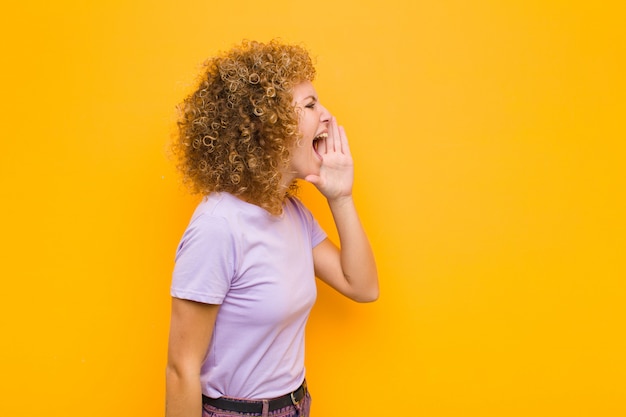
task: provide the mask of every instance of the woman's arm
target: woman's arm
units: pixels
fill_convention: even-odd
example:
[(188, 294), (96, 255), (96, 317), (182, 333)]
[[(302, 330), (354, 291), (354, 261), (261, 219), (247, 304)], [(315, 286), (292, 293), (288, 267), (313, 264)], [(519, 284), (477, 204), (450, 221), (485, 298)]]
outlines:
[(333, 203), (331, 207), (340, 238), (341, 250), (327, 238), (313, 249), (313, 254), (316, 276), (342, 294), (358, 302), (371, 302), (376, 300), (379, 295), (378, 279), (377, 270), (369, 242), (361, 225), (353, 201), (347, 201), (344, 206), (333, 209)]
[(379, 294), (378, 277), (376, 265), (369, 241), (360, 221), (352, 196), (352, 189), (354, 178), (353, 162), (344, 129), (337, 125), (336, 119), (332, 116), (329, 126), (328, 138), (318, 151), (324, 157), (319, 176), (310, 175), (305, 178), (315, 185), (326, 198), (332, 213), (339, 236), (341, 249), (337, 248), (328, 238), (313, 249), (315, 272), (318, 277), (341, 293), (356, 301), (367, 302), (376, 300)]
[(202, 417), (202, 404), (200, 378), (201, 365), (206, 356), (219, 308), (218, 305), (205, 304), (176, 298), (172, 298), (172, 306), (168, 353), (168, 361), (166, 369), (166, 417)]

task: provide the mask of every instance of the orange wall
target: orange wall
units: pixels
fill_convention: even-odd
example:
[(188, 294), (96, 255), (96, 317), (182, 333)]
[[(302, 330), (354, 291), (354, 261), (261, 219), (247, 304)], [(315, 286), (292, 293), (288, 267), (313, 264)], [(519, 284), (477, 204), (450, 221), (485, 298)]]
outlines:
[[(162, 416), (169, 305), (168, 289), (175, 247), (196, 202), (184, 193), (164, 150), (175, 120), (173, 108), (190, 88), (202, 59), (245, 38), (265, 40), (275, 37), (306, 44), (317, 57), (319, 76), (316, 85), (323, 101), (346, 127), (357, 163), (356, 197), (377, 255), (382, 285), (380, 302), (358, 306), (322, 288), (308, 328), (308, 370), (316, 417), (387, 415), (452, 416), (614, 416), (626, 414), (625, 261), (625, 102), (624, 11), (621, 2), (533, 1), (328, 1), (307, 2), (115, 1), (85, 2), (63, 0), (13, 3), (3, 6), (2, 33), (2, 224), (1, 381), (0, 416)], [(327, 209), (309, 186), (301, 193), (325, 226), (331, 225)]]

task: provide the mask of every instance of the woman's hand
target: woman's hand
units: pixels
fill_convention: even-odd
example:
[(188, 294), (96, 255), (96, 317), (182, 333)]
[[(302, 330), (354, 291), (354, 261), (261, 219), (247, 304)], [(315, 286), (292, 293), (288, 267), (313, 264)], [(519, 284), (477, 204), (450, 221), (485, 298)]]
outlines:
[(351, 197), (354, 178), (354, 169), (353, 162), (344, 128), (338, 125), (335, 117), (331, 117), (327, 139), (318, 145), (317, 152), (322, 156), (322, 164), (319, 175), (309, 175), (304, 179), (315, 185), (318, 189), (329, 201), (340, 200), (347, 197)]
[(327, 199), (335, 222), (340, 242), (339, 248), (328, 238), (313, 249), (314, 265), (316, 276), (341, 293), (357, 302), (370, 302), (376, 300), (379, 294), (377, 269), (369, 241), (361, 224), (352, 195), (354, 175), (353, 162), (344, 128), (337, 125), (335, 117), (330, 118), (328, 137), (318, 148), (318, 152), (323, 157), (319, 175), (309, 175), (305, 179), (314, 184)]

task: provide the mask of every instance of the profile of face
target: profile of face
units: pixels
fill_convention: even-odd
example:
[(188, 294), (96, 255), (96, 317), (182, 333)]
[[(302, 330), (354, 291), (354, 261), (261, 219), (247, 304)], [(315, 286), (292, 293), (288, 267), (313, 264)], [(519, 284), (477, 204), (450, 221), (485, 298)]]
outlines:
[(290, 172), (296, 178), (303, 179), (309, 174), (319, 175), (320, 169), (322, 165), (322, 157), (317, 151), (319, 144), (327, 138), (331, 114), (320, 102), (313, 84), (309, 80), (296, 85), (293, 89), (293, 104), (298, 115), (300, 139), (294, 146), (291, 157)]

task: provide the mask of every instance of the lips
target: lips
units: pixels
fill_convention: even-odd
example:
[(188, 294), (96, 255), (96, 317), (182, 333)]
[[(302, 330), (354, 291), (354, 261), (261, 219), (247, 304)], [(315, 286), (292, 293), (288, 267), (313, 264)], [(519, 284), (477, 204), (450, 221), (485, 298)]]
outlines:
[(318, 149), (321, 142), (321, 141), (325, 141), (328, 137), (328, 133), (324, 132), (325, 133), (321, 133), (314, 138), (312, 144), (314, 151), (319, 155)]

